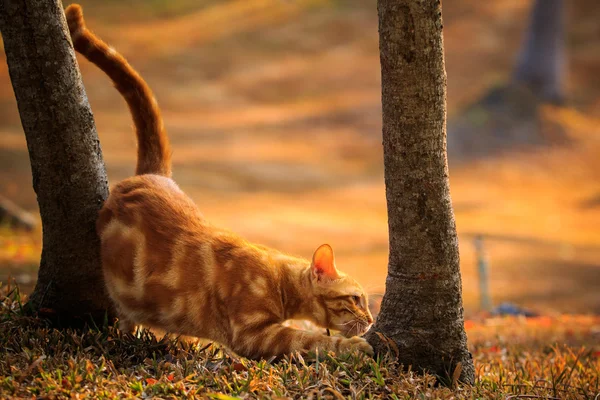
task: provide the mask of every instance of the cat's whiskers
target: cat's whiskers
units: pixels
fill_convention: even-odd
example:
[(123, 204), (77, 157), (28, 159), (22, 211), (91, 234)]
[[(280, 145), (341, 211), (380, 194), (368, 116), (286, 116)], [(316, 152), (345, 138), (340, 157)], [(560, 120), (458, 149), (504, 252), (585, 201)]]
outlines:
[(359, 327), (360, 321), (356, 321), (356, 322), (353, 326), (351, 331), (350, 332), (355, 334), (356, 335), (358, 334), (360, 330)]

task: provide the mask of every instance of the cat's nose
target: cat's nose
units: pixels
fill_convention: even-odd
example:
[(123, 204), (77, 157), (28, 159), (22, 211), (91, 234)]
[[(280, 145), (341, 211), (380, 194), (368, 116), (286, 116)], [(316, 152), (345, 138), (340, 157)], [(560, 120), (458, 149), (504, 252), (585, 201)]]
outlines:
[(373, 317), (371, 315), (367, 315), (367, 320), (368, 324), (372, 324), (373, 322)]

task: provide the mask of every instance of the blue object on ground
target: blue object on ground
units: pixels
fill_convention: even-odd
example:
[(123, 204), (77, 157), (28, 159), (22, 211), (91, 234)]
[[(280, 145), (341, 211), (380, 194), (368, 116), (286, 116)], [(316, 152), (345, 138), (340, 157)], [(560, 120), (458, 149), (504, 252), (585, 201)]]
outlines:
[(533, 311), (524, 309), (512, 303), (505, 302), (501, 304), (494, 308), (491, 312), (492, 315), (496, 315), (503, 316), (510, 315), (514, 316), (521, 315), (527, 317), (535, 317), (540, 315)]

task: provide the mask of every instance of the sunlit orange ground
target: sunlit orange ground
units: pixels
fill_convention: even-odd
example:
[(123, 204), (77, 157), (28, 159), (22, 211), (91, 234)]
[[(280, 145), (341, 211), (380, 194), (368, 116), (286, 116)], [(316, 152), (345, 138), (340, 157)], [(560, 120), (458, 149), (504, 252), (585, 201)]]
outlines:
[[(383, 178), (376, 7), (374, 0), (349, 2), (257, 0), (228, 0), (202, 8), (192, 6), (168, 18), (124, 13), (124, 5), (84, 6), (89, 26), (119, 49), (146, 78), (155, 91), (174, 145), (174, 179), (195, 199), (208, 218), (254, 240), (307, 258), (322, 241), (333, 244), (339, 268), (356, 276), (372, 292), (383, 292), (387, 259), (387, 220)], [(480, 233), (490, 235), (485, 244), (491, 267), (491, 289), (494, 302), (510, 301), (542, 311), (587, 313), (600, 311), (600, 171), (598, 157), (600, 150), (600, 84), (591, 72), (598, 63), (590, 54), (600, 54), (598, 41), (576, 46), (591, 26), (580, 24), (573, 35), (571, 91), (577, 109), (545, 109), (546, 118), (564, 127), (573, 142), (565, 146), (510, 153), (451, 169), (451, 187), (460, 239), (465, 308), (469, 313), (476, 312), (478, 298), (473, 236)], [(529, 2), (513, 0), (481, 2), (467, 1), (444, 4), (449, 117), (508, 75), (519, 40)], [(84, 81), (95, 115), (110, 179), (113, 183), (133, 173), (135, 142), (125, 104), (103, 75), (80, 58)], [(0, 65), (0, 192), (27, 208), (35, 208), (25, 143), (4, 62)], [(11, 274), (19, 273), (21, 265), (10, 261)], [(33, 249), (25, 259), (35, 260), (38, 254)]]

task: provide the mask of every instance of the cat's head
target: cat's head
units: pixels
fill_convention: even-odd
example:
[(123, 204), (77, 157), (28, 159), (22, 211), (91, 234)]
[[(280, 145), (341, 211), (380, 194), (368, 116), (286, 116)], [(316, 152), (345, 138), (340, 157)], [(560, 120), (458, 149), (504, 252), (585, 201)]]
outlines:
[(310, 269), (311, 288), (313, 292), (314, 322), (324, 327), (340, 331), (346, 337), (364, 334), (372, 324), (373, 318), (368, 307), (368, 295), (356, 280), (340, 271), (336, 268), (333, 250), (327, 243), (319, 247), (314, 253)]

